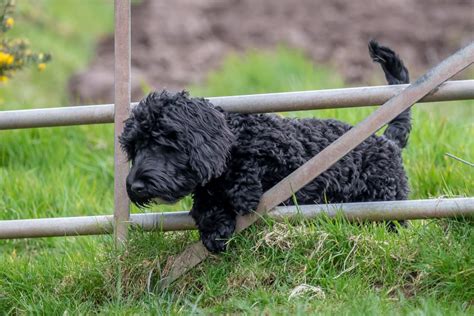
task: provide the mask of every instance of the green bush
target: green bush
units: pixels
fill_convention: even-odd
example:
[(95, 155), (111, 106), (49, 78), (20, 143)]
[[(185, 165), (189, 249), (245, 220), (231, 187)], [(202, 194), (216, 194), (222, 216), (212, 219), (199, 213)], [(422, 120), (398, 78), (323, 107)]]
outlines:
[(0, 83), (4, 83), (15, 74), (15, 72), (29, 66), (36, 65), (39, 71), (43, 71), (46, 67), (46, 65), (51, 59), (51, 55), (43, 53), (35, 53), (30, 50), (28, 40), (19, 38), (8, 38), (4, 35), (13, 27), (15, 22), (12, 16), (15, 8), (14, 0), (0, 0), (0, 9), (2, 13), (0, 17), (0, 31), (2, 38), (0, 44)]

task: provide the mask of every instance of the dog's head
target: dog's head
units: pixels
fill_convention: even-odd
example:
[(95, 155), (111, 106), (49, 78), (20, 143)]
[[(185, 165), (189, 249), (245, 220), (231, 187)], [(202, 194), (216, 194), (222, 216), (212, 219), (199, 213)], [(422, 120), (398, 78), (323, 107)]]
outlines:
[(182, 92), (174, 94), (164, 91), (160, 93), (151, 93), (133, 109), (131, 115), (125, 122), (124, 130), (119, 139), (122, 147), (132, 164), (130, 172), (127, 178), (127, 192), (132, 202), (139, 206), (145, 206), (154, 202), (173, 203), (193, 192), (197, 186), (206, 184), (210, 179), (220, 176), (225, 168), (227, 159), (234, 137), (226, 123), (224, 114), (206, 100), (198, 98), (190, 98), (187, 92)]

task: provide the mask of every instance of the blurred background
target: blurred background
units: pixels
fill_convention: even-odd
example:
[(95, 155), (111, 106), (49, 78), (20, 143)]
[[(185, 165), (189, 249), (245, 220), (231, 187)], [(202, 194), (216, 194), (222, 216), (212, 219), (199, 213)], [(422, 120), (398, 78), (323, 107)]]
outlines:
[[(382, 84), (380, 73), (368, 58), (366, 44), (371, 37), (396, 49), (406, 62), (414, 78), (473, 39), (474, 21), (472, 0), (377, 0), (368, 2), (361, 0), (348, 1), (298, 0), (231, 0), (227, 1), (209, 0), (178, 0), (172, 1), (136, 0), (132, 8), (132, 100), (137, 101), (148, 89), (181, 89), (205, 82), (210, 72), (224, 66), (230, 55), (258, 50), (273, 51), (278, 47), (301, 53), (310, 62), (330, 67), (330, 72), (336, 72), (347, 85)], [(18, 75), (18, 79), (0, 87), (2, 94), (0, 105), (6, 108), (19, 105), (36, 107), (41, 106), (101, 103), (113, 103), (113, 0), (62, 1), (41, 0), (36, 1), (17, 1), (16, 26), (7, 34), (13, 36), (20, 35), (29, 39), (34, 49), (50, 52), (55, 60), (41, 76), (34, 71)], [(270, 88), (250, 87), (249, 92), (269, 92)], [(305, 88), (331, 88), (329, 83), (322, 87), (316, 85)], [(19, 84), (23, 92), (13, 91)], [(283, 90), (291, 90), (293, 86), (287, 85)], [(49, 96), (55, 93), (59, 99)]]

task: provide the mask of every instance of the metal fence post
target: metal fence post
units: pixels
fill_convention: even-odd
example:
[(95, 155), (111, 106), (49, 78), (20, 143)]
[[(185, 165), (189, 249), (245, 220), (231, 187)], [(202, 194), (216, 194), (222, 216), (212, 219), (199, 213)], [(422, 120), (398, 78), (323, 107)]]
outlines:
[(126, 240), (129, 217), (130, 217), (129, 204), (126, 191), (125, 182), (129, 168), (128, 163), (120, 147), (118, 139), (123, 129), (123, 121), (129, 116), (130, 98), (130, 65), (131, 61), (130, 2), (129, 0), (115, 0), (115, 43), (114, 41), (115, 57), (114, 65), (115, 71), (114, 96), (115, 100), (114, 115), (114, 195), (114, 233), (116, 242), (122, 242)]

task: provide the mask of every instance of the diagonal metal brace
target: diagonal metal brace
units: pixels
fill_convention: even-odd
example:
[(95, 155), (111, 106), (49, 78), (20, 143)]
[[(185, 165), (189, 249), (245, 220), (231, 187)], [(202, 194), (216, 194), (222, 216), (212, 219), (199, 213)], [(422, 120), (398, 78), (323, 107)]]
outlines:
[[(251, 225), (267, 212), (291, 197), (296, 192), (305, 186), (373, 134), (423, 97), (431, 92), (444, 82), (474, 62), (474, 41), (467, 46), (449, 57), (422, 76), (397, 95), (390, 99), (363, 121), (357, 125), (300, 167), (263, 194), (255, 212), (249, 215), (237, 217), (236, 232), (240, 232)], [(167, 266), (170, 267), (166, 275), (162, 277), (158, 285), (161, 288), (165, 287), (207, 258), (210, 254), (200, 241), (191, 245), (174, 258), (174, 262), (168, 262)]]

